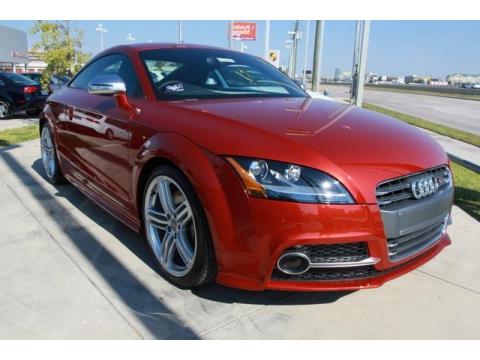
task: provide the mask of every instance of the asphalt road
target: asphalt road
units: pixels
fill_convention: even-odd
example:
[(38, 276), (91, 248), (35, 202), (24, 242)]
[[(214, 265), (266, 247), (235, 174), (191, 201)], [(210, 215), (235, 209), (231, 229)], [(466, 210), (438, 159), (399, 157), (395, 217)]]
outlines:
[(428, 264), (377, 289), (352, 292), (306, 293), (276, 292), (249, 292), (230, 289), (214, 284), (194, 291), (182, 290), (171, 285), (157, 274), (155, 265), (143, 237), (134, 233), (69, 185), (53, 186), (46, 182), (39, 157), (39, 144), (37, 140), (6, 148), (0, 148), (0, 298), (0, 339), (137, 339), (141, 338), (228, 339), (480, 339), (480, 247), (478, 239), (480, 224), (457, 207), (453, 209), (454, 223), (448, 228), (453, 243)]
[[(468, 100), (435, 96), (421, 95), (387, 91), (365, 89), (364, 102), (369, 103), (410, 115), (415, 116), (441, 124), (460, 129), (480, 135), (480, 101)], [(349, 98), (349, 87), (343, 86), (330, 85), (321, 87), (322, 91), (326, 86), (334, 99), (342, 99)]]

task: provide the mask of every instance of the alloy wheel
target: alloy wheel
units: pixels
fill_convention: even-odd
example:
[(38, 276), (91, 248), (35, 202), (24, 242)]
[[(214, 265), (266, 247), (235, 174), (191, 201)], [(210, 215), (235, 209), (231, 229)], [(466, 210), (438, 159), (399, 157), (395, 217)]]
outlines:
[(146, 232), (147, 238), (153, 251), (155, 256), (163, 269), (171, 275), (177, 277), (181, 277), (187, 274), (191, 269), (194, 263), (197, 250), (197, 235), (195, 227), (195, 221), (190, 203), (180, 185), (171, 178), (163, 174), (152, 179), (147, 189), (144, 204), (144, 213)]
[(41, 152), (42, 162), (48, 178), (51, 179), (54, 177), (56, 168), (55, 154), (54, 147), (50, 131), (48, 127), (44, 126), (41, 133)]
[(7, 117), (9, 113), (10, 109), (9, 108), (9, 104), (6, 102), (2, 100), (0, 100), (0, 118), (2, 119)]

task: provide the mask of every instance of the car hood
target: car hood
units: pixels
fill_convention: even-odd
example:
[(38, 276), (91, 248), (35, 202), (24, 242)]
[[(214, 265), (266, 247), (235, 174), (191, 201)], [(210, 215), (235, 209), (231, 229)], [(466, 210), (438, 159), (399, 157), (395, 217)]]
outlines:
[(270, 98), (268, 99), (245, 99), (186, 101), (175, 103), (176, 107), (197, 113), (194, 126), (189, 126), (192, 139), (216, 154), (249, 156), (291, 162), (323, 170), (354, 187), (368, 187), (368, 195), (361, 191), (366, 202), (375, 202), (374, 189), (378, 182), (444, 164), (448, 163), (448, 159), (442, 148), (428, 135), (412, 126), (383, 115), (345, 104), (317, 99), (307, 98)]

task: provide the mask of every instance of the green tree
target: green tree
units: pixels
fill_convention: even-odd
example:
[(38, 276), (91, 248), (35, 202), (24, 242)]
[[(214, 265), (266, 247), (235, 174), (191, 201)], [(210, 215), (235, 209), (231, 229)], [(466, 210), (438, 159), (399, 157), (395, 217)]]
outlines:
[(46, 62), (47, 66), (42, 76), (42, 84), (47, 85), (52, 74), (71, 76), (76, 73), (86, 61), (90, 58), (90, 54), (86, 53), (82, 50), (83, 34), (83, 30), (71, 26), (70, 21), (64, 21), (56, 21), (52, 22), (46, 21), (36, 21), (31, 30), (31, 34), (38, 34), (41, 38), (32, 46), (32, 51), (36, 52), (40, 58)]

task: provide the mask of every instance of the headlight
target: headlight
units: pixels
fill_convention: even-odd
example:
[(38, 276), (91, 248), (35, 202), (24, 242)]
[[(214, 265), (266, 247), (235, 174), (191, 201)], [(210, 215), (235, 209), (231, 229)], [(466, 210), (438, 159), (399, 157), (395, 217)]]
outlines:
[(267, 198), (312, 203), (349, 204), (354, 203), (353, 199), (349, 193), (340, 182), (327, 174), (320, 171), (298, 165), (285, 163), (276, 161), (238, 157), (233, 158), (229, 157), (225, 159), (233, 166), (240, 176), (248, 193), (253, 196)]

